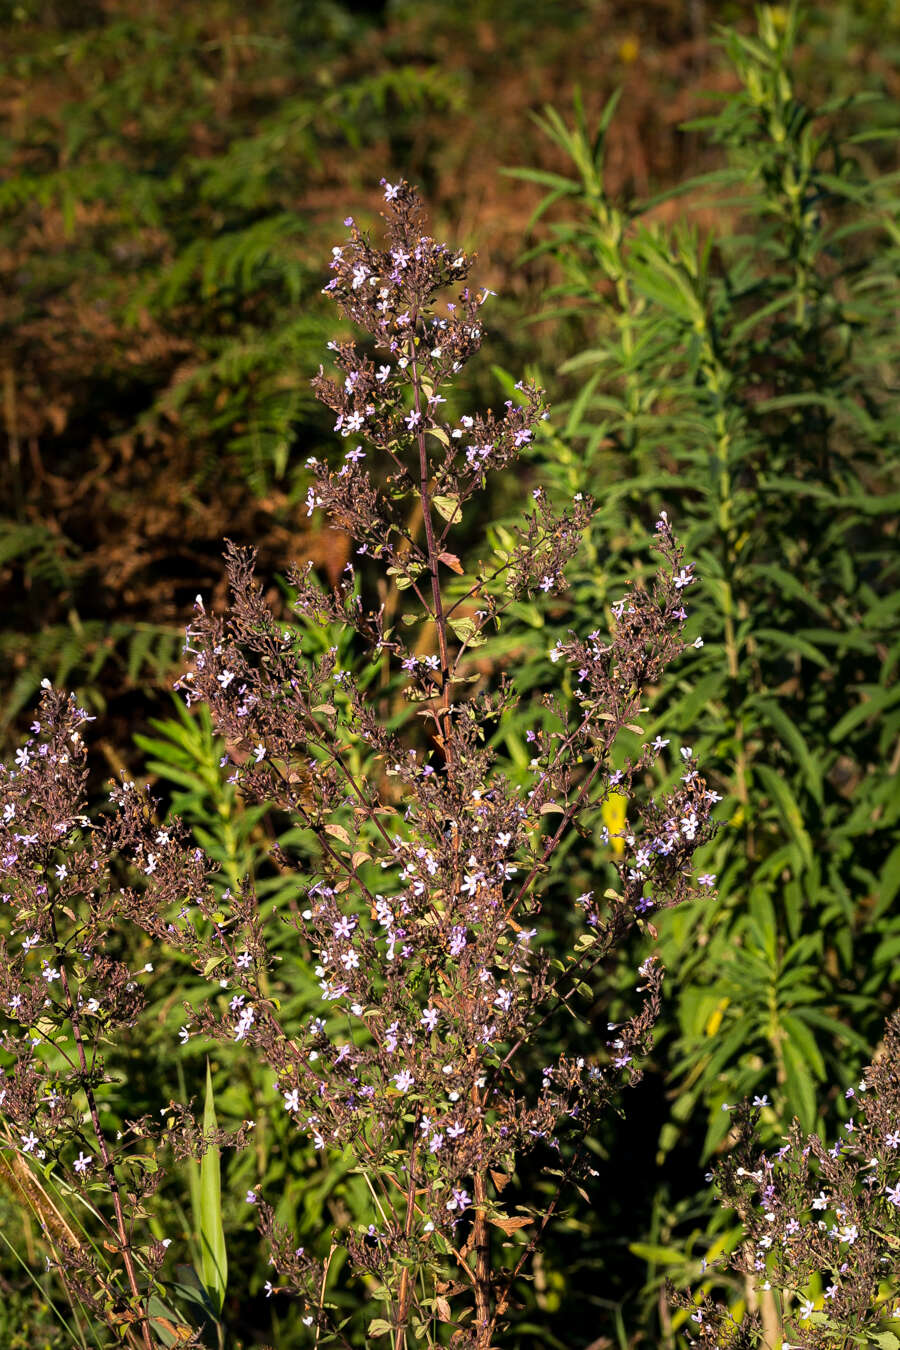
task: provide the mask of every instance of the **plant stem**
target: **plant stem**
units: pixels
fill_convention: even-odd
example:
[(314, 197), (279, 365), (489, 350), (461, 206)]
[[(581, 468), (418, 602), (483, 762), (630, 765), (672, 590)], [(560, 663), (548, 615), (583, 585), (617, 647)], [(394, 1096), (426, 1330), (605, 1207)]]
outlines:
[(484, 1205), (486, 1197), (484, 1172), (477, 1172), (474, 1176), (474, 1198), (476, 1207), (474, 1225), (474, 1247), (476, 1256), (475, 1279), (476, 1323), (476, 1344), (479, 1350), (487, 1350), (490, 1340), (491, 1311), (490, 1300), (491, 1273), (490, 1258), (490, 1240)]
[(431, 507), (429, 483), (430, 471), (422, 421), (421, 396), (414, 338), (410, 338), (409, 348), (415, 411), (419, 415), (417, 437), (419, 453), (420, 483), (419, 487), (427, 549), (436, 627), (441, 665), (442, 705), (441, 724), (444, 756), (448, 764), (452, 763), (453, 755), (450, 709), (450, 665), (447, 641), (447, 622), (443, 607), (439, 573), (438, 551), (435, 538)]
[[(474, 1224), (472, 1236), (475, 1255), (475, 1313), (477, 1350), (488, 1350), (491, 1338), (491, 1271), (490, 1236), (485, 1212), (486, 1194), (485, 1173), (483, 1168), (478, 1168), (473, 1175), (473, 1195), (475, 1206)], [(483, 1104), (476, 1085), (472, 1090), (472, 1099), (480, 1113), (477, 1134), (480, 1143), (484, 1133)]]
[[(401, 1275), (399, 1293), (397, 1326), (395, 1335), (394, 1350), (404, 1350), (406, 1343), (406, 1329), (411, 1298), (409, 1267), (404, 1265)], [(413, 1140), (409, 1163), (406, 1197), (406, 1209), (404, 1225), (404, 1237), (408, 1240), (412, 1231), (415, 1209), (415, 1166), (420, 1114), (417, 1110), (414, 1127)]]

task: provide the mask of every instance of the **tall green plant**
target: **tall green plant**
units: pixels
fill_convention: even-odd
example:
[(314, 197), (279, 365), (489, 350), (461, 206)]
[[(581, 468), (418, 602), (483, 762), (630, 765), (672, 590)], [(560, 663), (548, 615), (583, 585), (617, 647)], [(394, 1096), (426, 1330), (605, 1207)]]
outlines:
[(900, 922), (891, 910), (900, 880), (897, 838), (900, 699), (897, 683), (896, 492), (891, 490), (899, 416), (895, 388), (898, 239), (896, 179), (873, 158), (892, 134), (862, 95), (810, 107), (794, 79), (799, 14), (763, 8), (757, 36), (722, 35), (738, 84), (717, 113), (693, 125), (726, 151), (725, 167), (679, 188), (689, 203), (711, 195), (732, 225), (704, 234), (690, 223), (689, 205), (676, 225), (664, 224), (661, 198), (640, 204), (616, 203), (605, 188), (605, 153), (614, 100), (593, 133), (578, 102), (574, 128), (548, 108), (543, 129), (572, 165), (572, 176), (517, 170), (550, 190), (538, 213), (550, 221), (536, 251), (552, 255), (562, 271), (554, 311), (568, 316), (582, 348), (561, 370), (573, 390), (560, 430), (535, 446), (536, 461), (562, 493), (591, 489), (603, 503), (590, 562), (574, 587), (572, 609), (558, 614), (567, 627), (619, 592), (624, 574), (643, 561), (640, 520), (666, 504), (711, 581), (701, 603), (703, 642), (650, 731), (665, 738), (670, 727), (700, 720), (699, 750), (714, 759), (729, 822), (713, 849), (722, 889), (715, 908), (669, 916), (659, 925), (663, 951), (678, 975), (676, 1098), (661, 1143), (669, 1148), (703, 1109), (706, 1154), (722, 1143), (729, 1125), (721, 1104), (747, 1094), (770, 1095), (769, 1128), (781, 1128), (792, 1115), (814, 1127), (816, 1081), (850, 1082), (852, 1066), (874, 1042), (900, 970)]

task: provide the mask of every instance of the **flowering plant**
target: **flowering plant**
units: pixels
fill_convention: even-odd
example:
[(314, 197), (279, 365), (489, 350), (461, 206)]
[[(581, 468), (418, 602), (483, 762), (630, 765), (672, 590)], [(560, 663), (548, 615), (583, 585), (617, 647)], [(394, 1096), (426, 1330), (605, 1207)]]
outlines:
[(891, 1327), (900, 1317), (900, 1013), (887, 1023), (882, 1051), (846, 1095), (857, 1109), (843, 1127), (843, 1135), (830, 1148), (816, 1135), (806, 1135), (795, 1120), (784, 1143), (773, 1153), (759, 1151), (758, 1121), (763, 1104), (741, 1104), (735, 1111), (736, 1144), (716, 1171), (715, 1180), (724, 1205), (738, 1212), (742, 1227), (742, 1240), (725, 1264), (756, 1292), (758, 1305), (739, 1318), (707, 1296), (695, 1299), (673, 1294), (673, 1302), (690, 1312), (688, 1344), (715, 1350), (781, 1344), (781, 1350), (828, 1350), (832, 1347), (874, 1343), (886, 1350), (895, 1350), (900, 1341)]
[[(152, 1188), (138, 1150), (115, 1154), (92, 1102), (103, 1080), (98, 1046), (112, 1025), (133, 1026), (142, 1006), (137, 977), (105, 955), (108, 931), (127, 919), (211, 980), (209, 1000), (190, 1011), (180, 1034), (241, 1045), (271, 1068), (280, 1106), (318, 1150), (340, 1151), (363, 1176), (371, 1198), (369, 1221), (335, 1230), (327, 1256), (301, 1248), (260, 1184), (248, 1193), (271, 1247), (272, 1289), (296, 1295), (315, 1342), (355, 1343), (327, 1297), (330, 1262), (338, 1246), (384, 1315), (367, 1319), (366, 1339), (389, 1335), (396, 1350), (413, 1337), (487, 1350), (506, 1320), (514, 1286), (568, 1186), (592, 1175), (585, 1143), (619, 1087), (636, 1081), (659, 1008), (662, 970), (651, 955), (636, 972), (640, 1006), (588, 1055), (539, 1054), (555, 1018), (590, 1015), (609, 955), (636, 924), (653, 934), (652, 913), (711, 892), (713, 876), (692, 877), (692, 854), (712, 837), (715, 801), (686, 745), (677, 789), (636, 806), (610, 859), (619, 884), (577, 897), (581, 931), (564, 961), (550, 958), (541, 929), (548, 863), (612, 796), (629, 797), (668, 743), (658, 739), (614, 768), (613, 751), (622, 729), (635, 733), (647, 692), (684, 649), (685, 593), (696, 579), (662, 512), (653, 544), (661, 560), (652, 589), (631, 588), (615, 606), (611, 637), (569, 635), (550, 655), (574, 674), (575, 698), (544, 697), (525, 790), (497, 765), (488, 736), (522, 701), (508, 672), (488, 682), (471, 655), (521, 598), (558, 593), (593, 509), (582, 493), (563, 510), (535, 487), (532, 508), (509, 547), (465, 565), (463, 516), (491, 472), (510, 467), (546, 415), (541, 391), (524, 383), (503, 412), (445, 420), (443, 391), (481, 345), (484, 293), (464, 286), (472, 260), (427, 235), (413, 189), (386, 183), (387, 248), (379, 249), (348, 219), (349, 241), (334, 250), (328, 291), (370, 340), (331, 344), (340, 379), (319, 372), (313, 385), (349, 444), (337, 469), (314, 461), (308, 511), (323, 509), (394, 586), (406, 613), (365, 600), (369, 576), (350, 565), (336, 590), (323, 591), (306, 568), (292, 572), (297, 610), (307, 625), (339, 624), (358, 635), (359, 669), (376, 662), (402, 684), (402, 709), (386, 717), (357, 673), (339, 666), (335, 649), (309, 660), (300, 629), (278, 623), (254, 578), (252, 554), (228, 548), (233, 604), (225, 620), (198, 605), (187, 634), (191, 668), (179, 683), (188, 703), (203, 700), (230, 749), (231, 777), (246, 795), (295, 821), (301, 845), (276, 857), (297, 879), (297, 905), (285, 917), (320, 978), (321, 1009), (302, 1026), (284, 1015), (290, 998), (253, 884), (222, 896), (210, 879), (210, 864), (177, 821), (160, 830), (152, 802), (125, 780), (112, 791), (112, 816), (95, 826), (83, 816), (82, 713), (59, 693), (46, 693), (33, 740), (0, 780), (0, 864), (13, 921), (0, 996), (8, 1020), (5, 1111), (17, 1157), (43, 1149), (72, 1185), (106, 1189), (127, 1289), (111, 1305), (137, 1343), (152, 1344), (148, 1296), (165, 1253), (160, 1243), (138, 1262), (130, 1229)], [(508, 1207), (502, 1198), (520, 1158), (539, 1148), (559, 1185), (549, 1204)], [(207, 1148), (224, 1140), (172, 1105), (166, 1120), (185, 1148)], [(154, 1139), (157, 1126), (145, 1119), (129, 1126), (135, 1140)], [(121, 1213), (122, 1176), (141, 1174), (127, 1194), (133, 1217)], [(71, 1278), (78, 1255), (67, 1247), (57, 1263)], [(456, 303), (439, 303), (446, 286), (463, 287)], [(500, 1262), (495, 1233), (513, 1256)], [(75, 1104), (89, 1103), (87, 1130)], [(138, 875), (127, 885), (120, 859)], [(52, 1071), (50, 1049), (67, 1063)]]

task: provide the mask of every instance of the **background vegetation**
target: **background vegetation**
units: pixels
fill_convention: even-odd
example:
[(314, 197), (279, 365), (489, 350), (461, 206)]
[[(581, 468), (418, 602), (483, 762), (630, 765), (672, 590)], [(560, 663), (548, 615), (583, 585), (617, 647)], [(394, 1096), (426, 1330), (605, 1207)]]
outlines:
[[(344, 214), (375, 221), (381, 173), (418, 182), (431, 206), (434, 233), (481, 249), (480, 280), (499, 291), (489, 349), (496, 362), (472, 402), (512, 397), (507, 372), (529, 362), (557, 405), (551, 431), (534, 448), (532, 481), (498, 484), (492, 519), (497, 536), (535, 482), (562, 496), (589, 490), (603, 506), (571, 593), (548, 612), (523, 605), (502, 636), (479, 652), (484, 680), (513, 659), (537, 688), (555, 683), (547, 653), (557, 635), (595, 628), (627, 576), (649, 565), (644, 545), (659, 507), (667, 507), (704, 579), (694, 610), (705, 644), (655, 702), (650, 734), (690, 735), (717, 777), (724, 828), (707, 865), (721, 877), (718, 906), (659, 923), (668, 1002), (652, 1071), (598, 1146), (598, 1192), (572, 1205), (536, 1272), (513, 1344), (574, 1347), (674, 1343), (661, 1281), (699, 1282), (700, 1261), (737, 1239), (702, 1182), (708, 1159), (729, 1145), (723, 1102), (766, 1093), (765, 1128), (778, 1136), (793, 1115), (830, 1137), (847, 1110), (844, 1094), (875, 1047), (900, 978), (896, 530), (897, 65), (900, 15), (891, 3), (767, 10), (698, 3), (461, 4), (219, 3), (8, 3), (0, 3), (3, 179), (0, 190), (0, 362), (6, 451), (0, 470), (0, 720), (7, 738), (23, 724), (42, 675), (73, 687), (97, 716), (95, 783), (121, 765), (154, 781), (222, 863), (222, 887), (251, 870), (276, 907), (290, 903), (288, 882), (268, 860), (268, 845), (292, 826), (243, 807), (223, 780), (209, 723), (173, 710), (169, 694), (194, 593), (222, 600), (222, 537), (255, 544), (275, 599), (289, 561), (312, 556), (326, 577), (341, 573), (349, 541), (307, 530), (305, 458), (328, 453), (334, 436), (308, 388), (334, 327), (318, 292)], [(230, 1274), (221, 1318), (235, 1346), (295, 1344), (291, 1307), (263, 1295), (266, 1267), (239, 1202), (249, 1182), (265, 1174), (314, 1242), (354, 1211), (360, 1180), (299, 1151), (270, 1102), (271, 1084), (218, 1057), (212, 1073), (220, 1124), (256, 1119), (256, 1152), (223, 1160)], [(69, 1347), (41, 1278), (40, 1207), (26, 1220), (13, 1178), (0, 1174), (0, 1344)], [(186, 973), (174, 963), (156, 972), (156, 1038), (115, 1063), (130, 1085), (123, 1117), (205, 1089), (203, 1048), (172, 1049)], [(185, 1237), (198, 1270), (199, 1199), (178, 1173), (158, 1195), (158, 1234)], [(560, 862), (558, 922), (602, 867), (599, 840), (585, 840)], [(587, 1045), (615, 1014), (634, 962), (610, 972), (610, 998), (570, 1034)], [(296, 960), (290, 970), (299, 1010), (318, 999), (312, 973)], [(507, 720), (497, 750), (527, 765), (523, 730)], [(389, 713), (391, 689), (372, 689)]]

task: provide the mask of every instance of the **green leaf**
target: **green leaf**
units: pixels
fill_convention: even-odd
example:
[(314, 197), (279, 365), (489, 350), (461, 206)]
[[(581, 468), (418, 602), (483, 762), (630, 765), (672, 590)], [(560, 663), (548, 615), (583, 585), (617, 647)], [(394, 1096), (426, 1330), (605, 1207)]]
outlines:
[(760, 948), (764, 952), (769, 965), (775, 970), (777, 963), (777, 948), (778, 928), (770, 895), (764, 887), (754, 887), (750, 897), (749, 907), (752, 923)]
[(791, 654), (798, 653), (825, 669), (829, 666), (828, 660), (812, 643), (793, 632), (788, 633), (777, 630), (763, 628), (754, 630), (754, 637), (759, 641), (768, 643)]
[(822, 774), (793, 718), (789, 716), (781, 706), (772, 699), (760, 698), (755, 703), (755, 708), (777, 733), (786, 747), (790, 749), (803, 774), (808, 788), (819, 806), (823, 804)]
[(900, 887), (900, 842), (891, 851), (882, 869), (877, 889), (877, 899), (873, 917), (878, 917), (888, 911), (891, 907)]
[[(198, 1228), (202, 1255), (202, 1275), (204, 1286), (218, 1315), (222, 1311), (227, 1284), (227, 1253), (222, 1215), (220, 1150), (218, 1146), (207, 1147), (200, 1165), (200, 1175)], [(213, 1133), (218, 1129), (210, 1067), (207, 1059), (203, 1124), (204, 1136)]]
[(392, 1324), (381, 1318), (375, 1318), (370, 1321), (367, 1330), (367, 1336), (379, 1337), (390, 1333), (393, 1329)]
[(791, 1042), (787, 1041), (783, 1046), (783, 1058), (785, 1074), (785, 1084), (790, 1108), (798, 1117), (803, 1128), (809, 1132), (814, 1127), (816, 1094), (813, 1079), (801, 1054)]
[(865, 690), (865, 698), (847, 712), (831, 730), (830, 739), (836, 743), (840, 741), (861, 723), (882, 713), (900, 698), (900, 693), (897, 688), (890, 689), (869, 686)]
[(463, 519), (458, 496), (442, 495), (438, 494), (431, 499), (434, 507), (445, 521), (455, 525)]
[(670, 1266), (683, 1264), (685, 1260), (685, 1254), (681, 1250), (652, 1243), (635, 1242), (629, 1244), (628, 1250), (634, 1255), (650, 1264)]
[(422, 570), (422, 566), (412, 561), (406, 568), (391, 566), (387, 568), (387, 575), (393, 577), (398, 591), (402, 591), (411, 587)]
[(804, 862), (807, 867), (813, 867), (813, 854), (812, 843), (804, 825), (802, 814), (792, 793), (782, 777), (769, 765), (757, 763), (754, 770), (760, 777), (773, 801), (781, 810), (784, 822), (791, 836), (798, 845)]
[(482, 634), (476, 621), (468, 617), (457, 619), (449, 619), (448, 624), (457, 638), (471, 647), (482, 645), (486, 640)]

